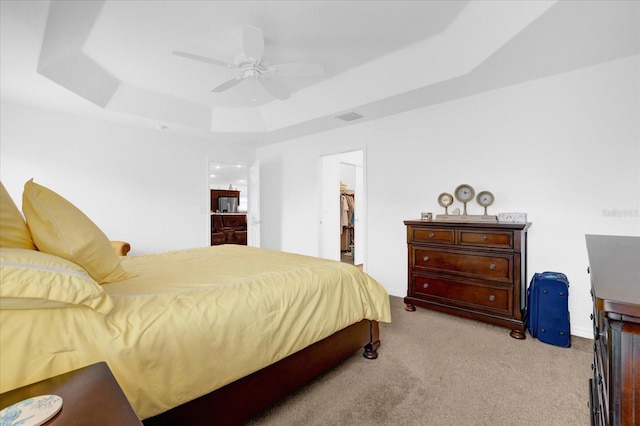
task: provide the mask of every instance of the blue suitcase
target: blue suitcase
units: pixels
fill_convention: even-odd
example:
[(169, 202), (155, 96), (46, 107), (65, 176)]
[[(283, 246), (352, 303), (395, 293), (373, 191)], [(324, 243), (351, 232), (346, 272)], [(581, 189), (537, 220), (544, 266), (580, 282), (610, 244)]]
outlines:
[(570, 316), (568, 306), (569, 282), (565, 274), (555, 272), (534, 273), (527, 294), (527, 328), (532, 337), (549, 344), (562, 347), (570, 347)]

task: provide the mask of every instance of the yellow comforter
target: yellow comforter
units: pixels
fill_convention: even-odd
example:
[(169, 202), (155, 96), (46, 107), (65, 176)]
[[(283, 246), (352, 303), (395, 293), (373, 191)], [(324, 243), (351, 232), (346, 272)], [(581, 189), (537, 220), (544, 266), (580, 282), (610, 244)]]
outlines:
[(349, 325), (364, 319), (390, 322), (389, 297), (382, 286), (352, 266), (343, 263), (243, 246), (219, 246), (150, 255), (122, 258), (123, 268), (139, 276), (103, 286), (115, 306), (106, 316), (84, 307), (0, 311), (0, 363), (2, 392), (99, 361), (107, 362), (139, 417), (144, 419), (205, 394), (277, 361)]

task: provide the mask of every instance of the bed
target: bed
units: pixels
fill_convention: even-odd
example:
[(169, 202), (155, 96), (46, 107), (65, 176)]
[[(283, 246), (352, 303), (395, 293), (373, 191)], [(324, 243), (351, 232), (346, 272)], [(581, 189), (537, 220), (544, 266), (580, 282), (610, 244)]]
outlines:
[[(117, 257), (118, 266), (105, 268), (99, 261), (100, 274), (75, 249), (72, 256), (44, 251), (37, 224), (23, 198), (23, 208), (36, 249), (2, 245), (2, 280), (0, 291), (0, 393), (97, 362), (106, 361), (137, 414), (147, 424), (239, 424), (363, 347), (366, 358), (375, 358), (380, 341), (378, 323), (391, 321), (388, 295), (381, 285), (352, 265), (300, 255), (236, 245), (214, 246), (149, 255)], [(56, 214), (49, 203), (46, 214)], [(114, 253), (108, 240), (102, 244)], [(65, 234), (67, 245), (72, 238)]]

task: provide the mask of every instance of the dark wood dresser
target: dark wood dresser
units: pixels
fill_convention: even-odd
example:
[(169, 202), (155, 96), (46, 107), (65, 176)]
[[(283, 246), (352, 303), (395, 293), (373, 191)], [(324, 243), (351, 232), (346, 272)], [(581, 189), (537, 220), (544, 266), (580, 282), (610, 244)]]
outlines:
[(589, 380), (591, 419), (591, 425), (640, 425), (640, 237), (593, 235), (587, 235), (586, 240), (589, 262), (589, 269), (591, 281), (591, 292), (594, 304), (593, 322), (594, 334), (594, 362), (592, 366), (594, 377)]
[(511, 336), (517, 339), (525, 339), (526, 296), (526, 255), (528, 223), (477, 223), (406, 220), (408, 252), (408, 290), (404, 302), (408, 311), (414, 311), (416, 306), (432, 309), (509, 328)]

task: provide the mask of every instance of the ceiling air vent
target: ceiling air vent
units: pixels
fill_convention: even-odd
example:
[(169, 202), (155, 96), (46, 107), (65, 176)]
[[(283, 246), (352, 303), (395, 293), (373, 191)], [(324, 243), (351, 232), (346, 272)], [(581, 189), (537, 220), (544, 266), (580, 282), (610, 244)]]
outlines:
[(340, 119), (344, 121), (351, 121), (363, 118), (363, 116), (354, 112), (348, 112), (335, 116), (335, 118)]

